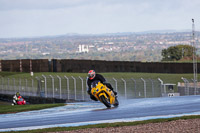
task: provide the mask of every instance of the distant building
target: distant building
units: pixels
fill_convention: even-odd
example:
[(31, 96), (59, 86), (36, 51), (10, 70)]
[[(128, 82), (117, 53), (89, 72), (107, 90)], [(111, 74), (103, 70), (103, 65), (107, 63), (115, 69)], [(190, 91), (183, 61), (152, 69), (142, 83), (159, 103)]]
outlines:
[(79, 45), (78, 49), (80, 50), (77, 52), (82, 53), (88, 53), (89, 52), (89, 48), (88, 45)]
[(46, 55), (50, 55), (50, 53), (49, 52), (45, 52), (41, 54), (45, 56)]

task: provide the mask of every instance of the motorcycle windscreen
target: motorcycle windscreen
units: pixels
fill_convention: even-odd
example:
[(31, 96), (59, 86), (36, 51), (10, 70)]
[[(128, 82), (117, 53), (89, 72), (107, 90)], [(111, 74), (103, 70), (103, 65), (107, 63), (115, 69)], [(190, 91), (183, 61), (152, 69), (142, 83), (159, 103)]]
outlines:
[(19, 101), (24, 101), (24, 99), (22, 98), (20, 98)]
[(98, 80), (96, 80), (91, 83), (91, 88), (96, 88), (96, 87), (100, 81)]

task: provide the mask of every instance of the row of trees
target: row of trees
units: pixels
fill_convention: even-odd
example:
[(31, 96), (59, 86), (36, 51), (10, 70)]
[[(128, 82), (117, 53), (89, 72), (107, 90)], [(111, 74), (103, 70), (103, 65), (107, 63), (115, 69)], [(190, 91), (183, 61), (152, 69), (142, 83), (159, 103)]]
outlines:
[(180, 60), (184, 58), (188, 58), (191, 59), (193, 55), (193, 51), (196, 51), (196, 48), (192, 47), (194, 46), (188, 45), (175, 45), (177, 46), (172, 46), (166, 49), (163, 49), (161, 55), (162, 53), (162, 61), (176, 61)]

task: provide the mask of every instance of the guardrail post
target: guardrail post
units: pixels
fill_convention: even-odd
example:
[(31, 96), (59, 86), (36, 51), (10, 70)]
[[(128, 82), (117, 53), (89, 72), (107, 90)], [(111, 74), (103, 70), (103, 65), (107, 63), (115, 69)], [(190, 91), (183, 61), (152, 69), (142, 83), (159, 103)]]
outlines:
[(80, 79), (82, 84), (82, 100), (84, 100), (84, 90), (83, 79), (79, 76)]
[(67, 81), (67, 87), (68, 99), (69, 101), (69, 93), (70, 95), (69, 88), (69, 78), (66, 76), (64, 76)]
[(44, 78), (45, 82), (45, 96), (47, 99), (47, 85), (46, 76), (44, 75), (41, 76)]
[(55, 89), (54, 84), (54, 77), (52, 75), (48, 75), (51, 77), (52, 81), (52, 85), (53, 95), (53, 99), (55, 97), (54, 90)]
[(144, 98), (146, 98), (146, 82), (142, 77), (141, 79), (144, 83)]
[(72, 76), (71, 76), (74, 81), (74, 87), (75, 99), (76, 101), (76, 79)]
[(112, 79), (116, 82), (115, 83), (116, 92), (118, 92), (117, 84), (117, 80), (114, 78)]
[(60, 94), (60, 100), (62, 98), (62, 94), (61, 85), (61, 79), (57, 74), (58, 80), (59, 78), (59, 82)]
[(125, 99), (127, 99), (127, 93), (126, 86), (126, 82), (122, 77), (121, 79), (124, 83), (125, 95)]
[(134, 81), (134, 96), (136, 99), (136, 80), (134, 78), (130, 78)]

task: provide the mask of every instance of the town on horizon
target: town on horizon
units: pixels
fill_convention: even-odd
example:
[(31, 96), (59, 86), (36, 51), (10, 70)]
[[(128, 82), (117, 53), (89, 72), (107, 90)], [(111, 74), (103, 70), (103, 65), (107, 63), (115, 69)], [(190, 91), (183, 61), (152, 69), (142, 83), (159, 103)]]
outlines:
[[(116, 33), (108, 34), (92, 35), (72, 34), (53, 36), (40, 37), (30, 38), (12, 38), (0, 39), (0, 59), (10, 60), (11, 59), (66, 59), (83, 59), (102, 60), (125, 61), (161, 61), (161, 51), (171, 46), (180, 45), (190, 45), (192, 37), (192, 32), (185, 31), (183, 32), (176, 32), (171, 30), (165, 31), (166, 31), (132, 33), (131, 32), (125, 33)], [(199, 36), (200, 32), (196, 32), (197, 41), (199, 42), (200, 40)], [(198, 44), (196, 47), (199, 48)]]

